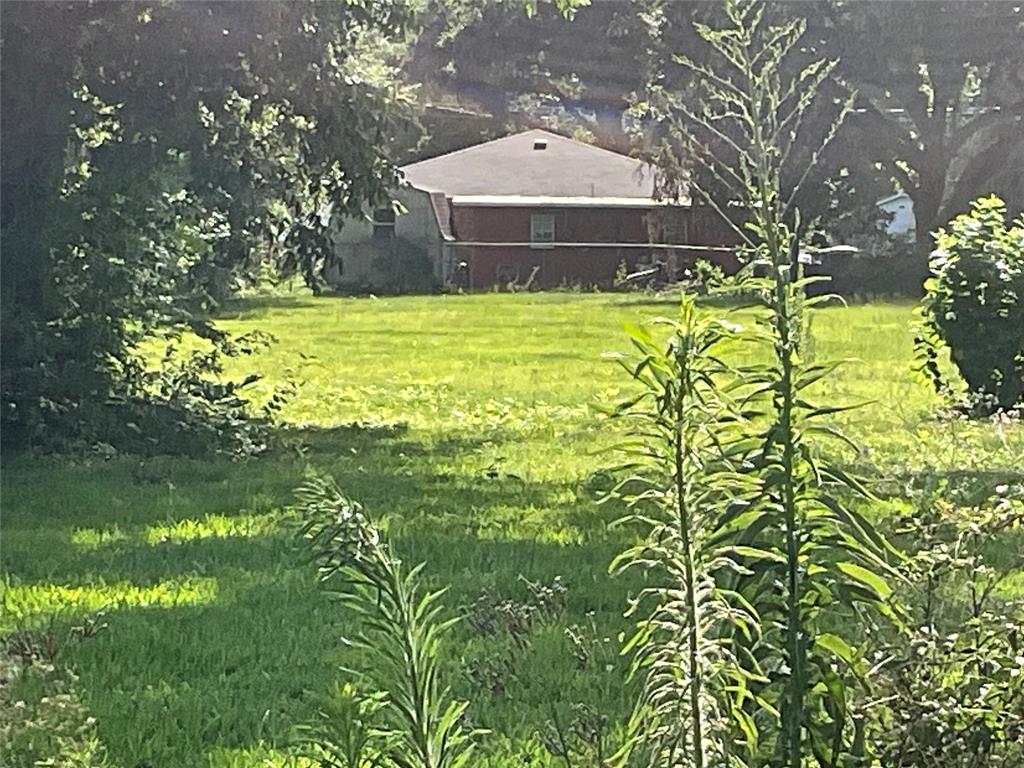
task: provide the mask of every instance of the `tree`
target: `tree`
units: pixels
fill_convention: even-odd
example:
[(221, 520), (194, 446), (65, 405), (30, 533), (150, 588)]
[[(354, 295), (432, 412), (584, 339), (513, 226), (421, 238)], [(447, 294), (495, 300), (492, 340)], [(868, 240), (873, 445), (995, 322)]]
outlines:
[(932, 248), (932, 233), (979, 195), (997, 193), (1009, 200), (1024, 200), (1024, 15), (1015, 3), (959, 1), (922, 4), (895, 2), (840, 2), (810, 5), (808, 17), (824, 49), (839, 59), (839, 76), (858, 92), (858, 102), (850, 120), (850, 141), (841, 146), (866, 171), (877, 165), (912, 198), (917, 222), (917, 244), (925, 253)]
[[(931, 249), (931, 233), (980, 194), (998, 193), (1006, 200), (1024, 199), (1024, 132), (1020, 121), (1024, 106), (1024, 16), (1014, 3), (985, 0), (945, 0), (941, 2), (855, 2), (848, 0), (771, 3), (769, 15), (805, 17), (809, 32), (803, 44), (811, 54), (839, 59), (836, 74), (860, 95), (843, 135), (831, 148), (813, 179), (819, 186), (843, 168), (842, 209), (857, 205), (868, 207), (898, 183), (912, 196), (919, 221), (918, 236), (922, 249)], [(582, 107), (597, 114), (605, 129), (604, 140), (626, 147), (617, 122), (633, 95), (651, 84), (681, 91), (665, 64), (668, 53), (684, 51), (694, 59), (707, 58), (708, 50), (689, 25), (694, 18), (707, 23), (721, 17), (717, 3), (635, 0), (628, 5), (606, 3), (580, 9), (571, 25), (551, 7), (541, 7), (533, 18), (523, 18), (516, 3), (443, 3), (417, 44), (410, 66), (440, 100), (451, 93), (493, 115), (495, 126), (510, 121), (508, 102), (518, 96)], [(801, 202), (809, 212), (824, 212), (826, 198), (815, 188)]]
[[(448, 150), (449, 133), (462, 133), (462, 146), (479, 140), (481, 131), (495, 133), (511, 125), (543, 125), (567, 132), (582, 127), (599, 136), (604, 144), (628, 150), (628, 141), (621, 129), (621, 117), (630, 93), (643, 87), (644, 29), (634, 8), (624, 3), (589, 3), (572, 0), (537, 3), (502, 2), (493, 0), (440, 0), (433, 5), (406, 69), (410, 76), (423, 84), (426, 97), (434, 104), (460, 105), (471, 112), (451, 112), (444, 131), (432, 143), (431, 152)], [(541, 123), (537, 113), (547, 111)], [(524, 4), (532, 10), (524, 15)]]
[(411, 100), (396, 67), (416, 19), (412, 2), (364, 4), (170, 2), (147, 5), (130, 3), (14, 2), (3, 5), (3, 412), (5, 443), (29, 443), (54, 434), (95, 439), (110, 428), (109, 403), (150, 401), (153, 388), (138, 350), (144, 338), (172, 337), (196, 326), (214, 343), (226, 337), (199, 320), (224, 296), (224, 281), (242, 277), (272, 256), (287, 269), (302, 271), (312, 282), (329, 251), (326, 239), (332, 220), (384, 200), (399, 178), (385, 141), (407, 121)]
[[(813, 55), (837, 59), (836, 78), (859, 95), (843, 132), (825, 153), (798, 199), (804, 214), (832, 217), (856, 208), (873, 209), (875, 201), (898, 185), (912, 197), (917, 218), (917, 247), (925, 253), (932, 248), (932, 233), (977, 196), (996, 192), (1008, 200), (1024, 199), (1024, 18), (1011, 2), (955, 2), (929, 3), (822, 1), (772, 4), (767, 12), (775, 18), (798, 15), (807, 21), (808, 33), (802, 45)], [(683, 51), (696, 60), (706, 60), (708, 50), (688, 32), (686, 21), (696, 14), (713, 21), (716, 9), (638, 0), (638, 6), (659, 22), (649, 26), (652, 51)], [(688, 84), (673, 77), (671, 67), (656, 65), (648, 71), (648, 96), (654, 91), (685, 93)], [(828, 115), (817, 110), (807, 116), (808, 124), (828, 124)], [(826, 83), (826, 94), (841, 99), (839, 90)]]

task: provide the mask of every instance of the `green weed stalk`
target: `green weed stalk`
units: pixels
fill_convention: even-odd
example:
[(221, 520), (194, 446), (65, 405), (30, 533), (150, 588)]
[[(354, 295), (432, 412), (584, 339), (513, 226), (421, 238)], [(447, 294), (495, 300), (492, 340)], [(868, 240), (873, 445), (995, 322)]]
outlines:
[[(467, 702), (453, 700), (443, 683), (439, 664), (441, 641), (458, 618), (444, 618), (443, 591), (424, 591), (420, 577), (423, 563), (407, 571), (382, 539), (378, 528), (365, 516), (359, 504), (346, 498), (332, 479), (311, 471), (296, 492), (303, 515), (302, 533), (313, 549), (321, 577), (360, 621), (361, 633), (348, 641), (371, 661), (360, 676), (378, 696), (386, 697), (380, 711), (385, 717), (375, 731), (387, 742), (386, 757), (398, 768), (459, 768), (467, 764), (473, 747), (472, 734), (462, 722)], [(374, 746), (368, 738), (363, 740), (368, 749)]]
[[(755, 608), (760, 620), (760, 638), (747, 646), (748, 654), (770, 678), (741, 704), (760, 731), (760, 748), (747, 764), (800, 768), (812, 754), (821, 766), (836, 766), (862, 748), (850, 737), (852, 681), (862, 674), (849, 640), (826, 628), (859, 625), (865, 605), (889, 614), (886, 553), (891, 549), (869, 522), (843, 503), (850, 494), (869, 495), (857, 480), (821, 459), (820, 439), (850, 442), (819, 419), (846, 410), (846, 406), (812, 403), (809, 388), (832, 372), (837, 364), (804, 361), (802, 332), (809, 309), (828, 298), (806, 299), (808, 280), (800, 270), (801, 228), (794, 197), (853, 103), (851, 94), (823, 135), (809, 138), (801, 128), (837, 62), (823, 59), (799, 62), (804, 22), (795, 18), (769, 24), (765, 4), (740, 0), (725, 3), (726, 24), (718, 29), (698, 24), (695, 29), (715, 53), (709, 64), (677, 55), (676, 62), (693, 73), (700, 98), (696, 103), (680, 98), (667, 100), (686, 153), (703, 173), (688, 178), (691, 191), (721, 213), (735, 228), (748, 258), (749, 287), (763, 310), (757, 323), (758, 337), (771, 351), (771, 362), (744, 368), (746, 429), (760, 444), (750, 457), (762, 488), (757, 503), (734, 518), (720, 534), (742, 555), (735, 588)], [(722, 199), (741, 202), (742, 216), (727, 215)]]
[(759, 618), (739, 594), (722, 589), (715, 579), (717, 570), (737, 567), (727, 542), (719, 536), (720, 522), (757, 495), (757, 480), (744, 472), (745, 438), (739, 426), (743, 420), (728, 395), (740, 381), (720, 356), (734, 334), (728, 324), (704, 317), (690, 297), (684, 297), (678, 320), (661, 320), (669, 330), (668, 342), (661, 342), (645, 329), (630, 331), (639, 361), (624, 359), (622, 363), (641, 391), (611, 411), (628, 423), (628, 438), (619, 448), (626, 458), (625, 475), (611, 493), (625, 501), (631, 510), (623, 522), (637, 524), (643, 532), (642, 540), (615, 559), (611, 570), (640, 569), (647, 574), (649, 584), (630, 608), (631, 615), (654, 603), (639, 621), (623, 652), (633, 652), (632, 673), (642, 680), (627, 741), (617, 758), (640, 757), (650, 765), (691, 765), (697, 768), (721, 764), (737, 746), (755, 749), (756, 736), (743, 708), (730, 705), (727, 690), (746, 691), (752, 675), (735, 657), (730, 638), (735, 631), (752, 640)]

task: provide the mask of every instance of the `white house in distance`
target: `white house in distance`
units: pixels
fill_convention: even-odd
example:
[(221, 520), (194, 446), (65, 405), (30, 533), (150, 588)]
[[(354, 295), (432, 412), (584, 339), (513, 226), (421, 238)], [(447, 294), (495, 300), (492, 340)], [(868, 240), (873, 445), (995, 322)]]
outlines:
[(908, 194), (902, 191), (876, 201), (876, 206), (892, 217), (885, 225), (885, 230), (887, 234), (895, 238), (910, 240), (915, 240), (916, 220), (913, 209), (913, 202)]

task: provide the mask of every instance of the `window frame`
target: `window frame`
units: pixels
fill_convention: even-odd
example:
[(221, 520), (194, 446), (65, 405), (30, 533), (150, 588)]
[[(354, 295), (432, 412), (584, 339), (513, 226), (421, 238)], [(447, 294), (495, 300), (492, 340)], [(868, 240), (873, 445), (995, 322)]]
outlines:
[(393, 208), (378, 208), (373, 211), (372, 220), (372, 236), (374, 240), (393, 239), (395, 236), (395, 229), (397, 214)]
[[(551, 213), (534, 213), (530, 215), (530, 249), (549, 249), (554, 248), (554, 244), (556, 240), (556, 229), (555, 214)], [(542, 239), (537, 236), (540, 234), (549, 234), (549, 237)], [(543, 220), (546, 225), (542, 227), (537, 225)]]

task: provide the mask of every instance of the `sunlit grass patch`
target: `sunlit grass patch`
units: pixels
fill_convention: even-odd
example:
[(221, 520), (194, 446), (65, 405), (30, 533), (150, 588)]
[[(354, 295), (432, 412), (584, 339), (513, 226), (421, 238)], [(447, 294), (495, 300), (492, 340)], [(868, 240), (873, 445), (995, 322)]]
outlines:
[(1024, 570), (1017, 570), (1004, 578), (1000, 583), (997, 590), (998, 594), (1005, 599), (1018, 600), (1024, 599)]
[(105, 528), (75, 528), (71, 534), (71, 544), (88, 549), (92, 549), (128, 540), (128, 536), (119, 525), (115, 524)]
[(146, 544), (153, 545), (168, 543), (180, 543), (210, 538), (250, 538), (272, 534), (278, 530), (281, 518), (278, 514), (248, 514), (229, 516), (214, 514), (197, 519), (191, 518), (163, 524), (152, 525), (146, 528), (143, 537)]
[(2, 586), (3, 619), (0, 627), (6, 630), (16, 627), (30, 627), (41, 623), (52, 617), (70, 618), (102, 610), (127, 608), (196, 606), (213, 602), (217, 594), (217, 580), (209, 577), (190, 577), (179, 580), (166, 580), (150, 586), (140, 586), (127, 582), (106, 583), (99, 582), (77, 586), (46, 583), (21, 584), (6, 579)]
[(261, 743), (249, 746), (233, 748), (219, 747), (209, 752), (208, 757), (208, 768), (251, 768), (256, 765), (262, 768), (315, 768), (317, 764), (310, 760), (297, 755), (294, 751), (286, 751)]

